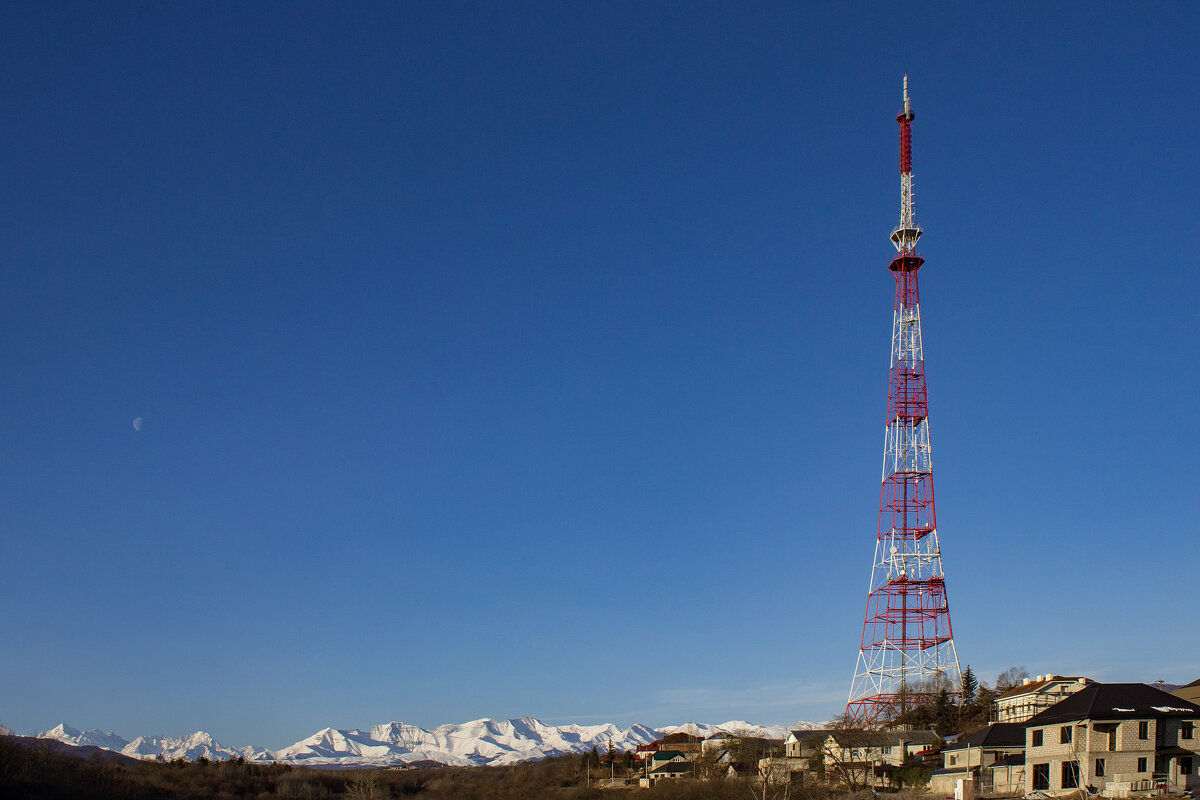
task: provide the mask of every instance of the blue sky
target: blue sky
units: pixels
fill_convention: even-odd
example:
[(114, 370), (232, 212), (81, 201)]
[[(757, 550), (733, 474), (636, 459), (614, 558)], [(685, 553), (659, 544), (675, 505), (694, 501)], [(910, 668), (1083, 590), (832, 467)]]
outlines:
[(1107, 680), (1193, 681), (1200, 673), (1194, 621), (1197, 369), (1200, 11), (1188, 4), (885, 4), (447, 2), (419, 4), (17, 4), (7, 7), (0, 57), (4, 205), (0, 297), (1, 582), (0, 722), (25, 731), (66, 723), (136, 735), (207, 730), (224, 742), (280, 747), (321, 728), (533, 715), (555, 723), (825, 720), (843, 704), (856, 657), (874, 542), (893, 286), (887, 267), (898, 198), (896, 121), (903, 73), (911, 75), (918, 219), (924, 228), (922, 297), (940, 529), (959, 657), (987, 679), (1011, 665)]

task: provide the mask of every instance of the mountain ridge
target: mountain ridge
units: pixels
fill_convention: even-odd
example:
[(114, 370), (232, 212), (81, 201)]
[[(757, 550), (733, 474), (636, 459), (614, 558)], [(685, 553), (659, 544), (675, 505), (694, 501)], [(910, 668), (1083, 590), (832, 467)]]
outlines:
[(610, 722), (597, 725), (550, 725), (530, 716), (500, 720), (484, 718), (459, 724), (443, 724), (431, 729), (396, 721), (377, 724), (365, 730), (325, 728), (279, 750), (248, 746), (232, 747), (224, 745), (202, 730), (180, 737), (140, 736), (130, 741), (110, 731), (76, 729), (64, 723), (35, 735), (72, 745), (97, 747), (141, 759), (226, 760), (240, 758), (254, 762), (320, 766), (396, 766), (419, 761), (434, 761), (451, 766), (475, 766), (508, 764), (566, 754), (608, 749), (609, 743), (619, 751), (632, 750), (678, 730), (705, 737), (718, 731), (781, 738), (791, 729), (812, 729), (820, 726), (810, 722), (798, 722), (790, 726), (762, 726), (740, 720), (717, 724), (691, 722), (657, 729), (636, 723), (624, 729)]

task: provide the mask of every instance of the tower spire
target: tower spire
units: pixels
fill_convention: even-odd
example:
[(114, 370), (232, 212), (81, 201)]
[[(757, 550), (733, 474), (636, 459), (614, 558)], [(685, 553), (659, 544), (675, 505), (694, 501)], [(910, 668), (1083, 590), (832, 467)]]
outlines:
[(904, 75), (903, 110), (897, 117), (900, 128), (900, 160), (901, 188), (900, 221), (890, 237), (898, 252), (902, 253), (914, 251), (921, 234), (921, 228), (914, 222), (915, 208), (913, 193), (912, 157), (911, 136), (911, 123), (915, 116), (912, 111), (908, 90), (908, 76)]
[(924, 261), (915, 250), (921, 231), (913, 219), (911, 149), (912, 112), (905, 78), (904, 107), (897, 119), (900, 126), (901, 201), (900, 223), (890, 237), (898, 252), (888, 265), (896, 284), (888, 405), (876, 546), (859, 657), (846, 709), (848, 719), (870, 727), (885, 723), (908, 708), (933, 697), (940, 689), (956, 690), (959, 666), (951, 629), (934, 502), (932, 464), (917, 275)]

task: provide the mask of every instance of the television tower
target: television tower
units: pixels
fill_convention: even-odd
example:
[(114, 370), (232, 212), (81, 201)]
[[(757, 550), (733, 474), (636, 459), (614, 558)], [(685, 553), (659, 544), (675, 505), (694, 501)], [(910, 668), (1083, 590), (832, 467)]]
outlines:
[(911, 159), (911, 123), (914, 118), (908, 94), (908, 79), (905, 75), (903, 112), (899, 115), (901, 191), (900, 222), (890, 237), (898, 252), (889, 265), (896, 284), (888, 404), (877, 538), (860, 649), (846, 710), (849, 722), (868, 727), (881, 726), (908, 708), (932, 698), (942, 688), (956, 694), (960, 670), (952, 633), (936, 522), (929, 427), (918, 292), (918, 274), (924, 260), (915, 250), (922, 231), (914, 219), (913, 182)]

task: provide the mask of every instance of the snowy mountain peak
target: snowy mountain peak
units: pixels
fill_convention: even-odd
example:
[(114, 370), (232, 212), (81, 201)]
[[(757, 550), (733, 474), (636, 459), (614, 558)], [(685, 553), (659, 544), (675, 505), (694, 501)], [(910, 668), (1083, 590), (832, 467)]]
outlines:
[(138, 758), (157, 758), (161, 756), (164, 760), (184, 759), (193, 761), (202, 758), (210, 760), (223, 760), (241, 757), (246, 758), (254, 758), (255, 750), (251, 747), (227, 747), (218, 742), (208, 732), (198, 731), (181, 737), (149, 736), (141, 736), (127, 743), (120, 751), (125, 755)]
[(37, 734), (37, 738), (53, 738), (58, 739), (61, 737), (76, 737), (80, 735), (81, 731), (63, 723), (61, 723), (55, 727), (44, 732)]
[(683, 732), (702, 737), (707, 737), (719, 732), (724, 733), (770, 738), (782, 738), (786, 735), (788, 728), (784, 726), (763, 726), (741, 720), (733, 720), (716, 725), (704, 723), (689, 722), (676, 726), (670, 726), (661, 730), (665, 733)]
[[(142, 736), (128, 742), (115, 734), (96, 731), (80, 732), (63, 724), (38, 736), (104, 747), (133, 757), (195, 760), (202, 758), (217, 760), (241, 757), (254, 761), (319, 766), (396, 765), (420, 761), (434, 761), (449, 765), (462, 766), (516, 763), (556, 755), (607, 749), (610, 742), (619, 751), (633, 750), (680, 729), (703, 737), (719, 731), (782, 738), (788, 729), (782, 726), (765, 727), (742, 721), (732, 721), (718, 725), (692, 722), (659, 730), (638, 724), (623, 729), (611, 723), (595, 725), (551, 725), (531, 716), (503, 720), (484, 718), (460, 724), (444, 724), (431, 730), (395, 721), (375, 725), (367, 730), (325, 728), (289, 746), (276, 751), (222, 745), (206, 732), (198, 731), (182, 737)], [(797, 723), (791, 728), (814, 727), (813, 723)]]
[(81, 731), (63, 723), (61, 723), (52, 729), (36, 734), (37, 738), (52, 739), (76, 746), (94, 746), (110, 750), (119, 751), (128, 744), (127, 740), (110, 731), (106, 732), (95, 729), (87, 731)]

